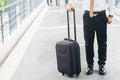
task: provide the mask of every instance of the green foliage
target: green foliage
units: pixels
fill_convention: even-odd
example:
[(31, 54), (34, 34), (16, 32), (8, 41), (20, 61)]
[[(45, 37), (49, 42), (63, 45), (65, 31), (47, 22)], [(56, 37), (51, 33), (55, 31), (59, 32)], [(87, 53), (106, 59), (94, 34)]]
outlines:
[(7, 0), (0, 0), (0, 7), (8, 5), (7, 4)]

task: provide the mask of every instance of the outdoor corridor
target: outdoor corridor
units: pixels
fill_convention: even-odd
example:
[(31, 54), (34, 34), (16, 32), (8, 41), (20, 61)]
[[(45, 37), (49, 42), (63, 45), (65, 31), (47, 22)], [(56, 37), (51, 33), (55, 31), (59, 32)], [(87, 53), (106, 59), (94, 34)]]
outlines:
[[(97, 49), (97, 42), (95, 38), (95, 46), (94, 44), (95, 52), (95, 59), (94, 57), (95, 62), (94, 66), (94, 70), (93, 74), (89, 76), (85, 74), (86, 69), (87, 67), (85, 55), (85, 49), (83, 33), (83, 25), (82, 16), (83, 12), (82, 8), (82, 4), (79, 0), (75, 0), (77, 1), (75, 4), (76, 15), (77, 33), (77, 40), (80, 46), (81, 64), (81, 68), (82, 70), (79, 76), (79, 77), (74, 76), (76, 77), (71, 78), (66, 75), (62, 77), (62, 74), (58, 72), (57, 67), (56, 55), (55, 46), (57, 42), (58, 41), (63, 40), (66, 36), (67, 38), (67, 21), (66, 6), (63, 1), (60, 6), (56, 6), (54, 5), (50, 6), (46, 6), (39, 14), (31, 25), (30, 27), (24, 34), (12, 51), (6, 60), (3, 64), (0, 69), (0, 80), (119, 80), (120, 78), (120, 63), (119, 65), (120, 59), (120, 43), (119, 45), (120, 37), (118, 36), (120, 33), (120, 16), (116, 15), (113, 19), (113, 23), (109, 25), (108, 26), (108, 37), (107, 42), (108, 46), (107, 53), (107, 59), (106, 66), (107, 74), (103, 76), (99, 75), (98, 72), (98, 66), (97, 62), (98, 58)], [(70, 13), (70, 22), (71, 36), (73, 39), (73, 20), (72, 13)]]

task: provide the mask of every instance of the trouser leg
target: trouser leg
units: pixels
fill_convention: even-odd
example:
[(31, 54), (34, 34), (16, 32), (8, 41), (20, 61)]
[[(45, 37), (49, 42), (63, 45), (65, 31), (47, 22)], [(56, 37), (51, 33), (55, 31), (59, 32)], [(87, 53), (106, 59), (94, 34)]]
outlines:
[(98, 25), (96, 27), (97, 40), (98, 44), (98, 60), (99, 58), (98, 64), (105, 64), (106, 59), (107, 55), (106, 56), (107, 52), (107, 20), (105, 12), (104, 14), (101, 14), (98, 19)]
[(94, 53), (94, 44), (93, 46), (94, 42), (95, 30), (94, 24), (93, 26), (92, 18), (89, 17), (89, 14), (85, 13), (84, 13), (83, 17), (83, 21), (84, 27), (83, 28), (84, 32), (85, 46), (86, 54), (86, 58), (87, 64), (91, 64), (89, 65), (93, 64), (94, 60), (93, 61)]

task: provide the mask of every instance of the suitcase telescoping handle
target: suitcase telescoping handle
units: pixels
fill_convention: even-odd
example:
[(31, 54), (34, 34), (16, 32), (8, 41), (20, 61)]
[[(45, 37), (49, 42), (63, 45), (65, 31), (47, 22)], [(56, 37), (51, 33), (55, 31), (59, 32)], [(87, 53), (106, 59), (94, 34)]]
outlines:
[[(75, 9), (72, 9), (73, 13), (73, 17), (74, 25), (74, 40), (77, 41), (76, 36), (76, 22), (75, 13)], [(69, 17), (69, 11), (67, 9), (67, 20), (68, 32), (68, 39), (70, 39), (70, 30)]]

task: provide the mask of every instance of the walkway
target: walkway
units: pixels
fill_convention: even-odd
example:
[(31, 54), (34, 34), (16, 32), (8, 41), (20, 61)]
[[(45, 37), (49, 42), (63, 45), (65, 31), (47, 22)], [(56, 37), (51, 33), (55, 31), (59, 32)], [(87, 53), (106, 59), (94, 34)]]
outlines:
[[(120, 38), (116, 36), (120, 33), (120, 28), (119, 26), (120, 24), (118, 20), (114, 18), (114, 22), (110, 25), (108, 25), (108, 56), (106, 68), (107, 70), (107, 74), (104, 76), (102, 76), (98, 74), (97, 55), (97, 50), (96, 39), (95, 42), (95, 59), (94, 72), (93, 74), (89, 76), (85, 75), (86, 66), (85, 55), (85, 51), (84, 47), (85, 47), (84, 43), (83, 34), (82, 19), (82, 15), (83, 11), (77, 7), (82, 7), (80, 2), (78, 3), (76, 3), (76, 11), (77, 31), (77, 39), (81, 49), (81, 61), (82, 71), (79, 77), (70, 78), (66, 76), (62, 76), (62, 74), (58, 72), (57, 67), (56, 61), (56, 57), (55, 46), (57, 41), (62, 40), (63, 40), (63, 38), (67, 36), (66, 21), (66, 8), (64, 4), (63, 3), (62, 7), (51, 6), (46, 8), (37, 18), (30, 28), (25, 34), (11, 54), (5, 63), (2, 67), (3, 75), (2, 74), (2, 79), (0, 77), (0, 80), (115, 80), (119, 80), (120, 64), (119, 65), (120, 60), (119, 55), (120, 57), (120, 45), (118, 44), (120, 40)], [(73, 25), (72, 21), (69, 22)], [(6, 66), (9, 66), (9, 68), (6, 68)], [(71, 19), (72, 20), (72, 17), (70, 17)], [(71, 27), (72, 30), (72, 26), (71, 26)]]

